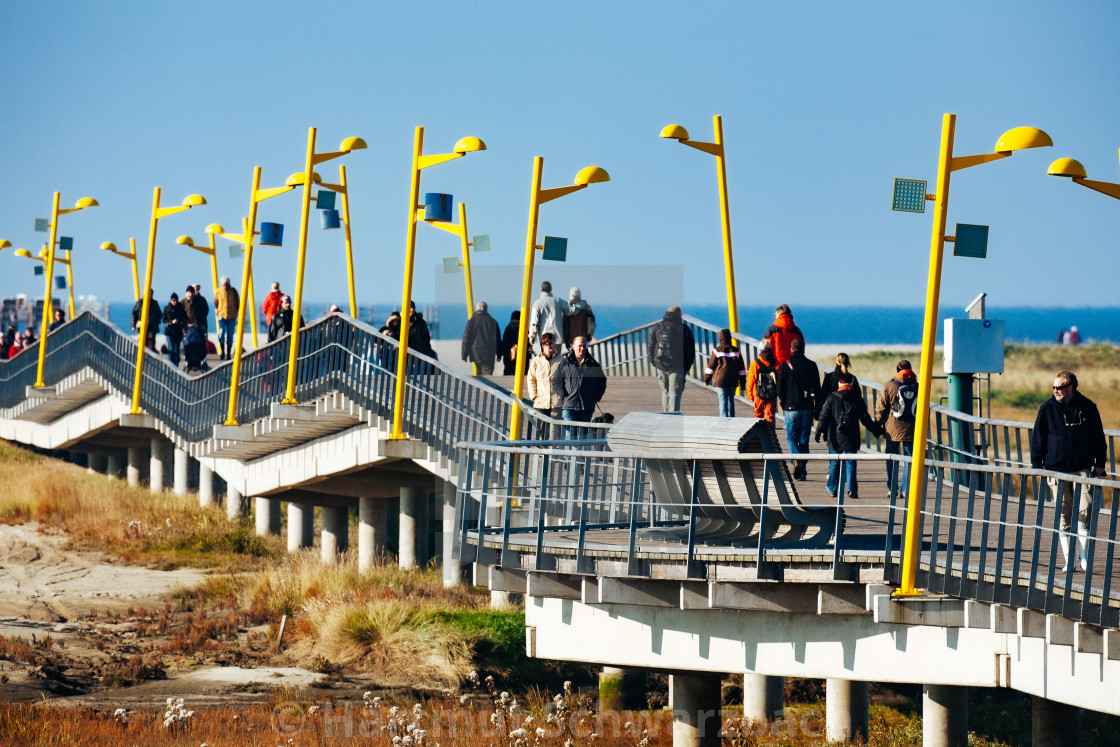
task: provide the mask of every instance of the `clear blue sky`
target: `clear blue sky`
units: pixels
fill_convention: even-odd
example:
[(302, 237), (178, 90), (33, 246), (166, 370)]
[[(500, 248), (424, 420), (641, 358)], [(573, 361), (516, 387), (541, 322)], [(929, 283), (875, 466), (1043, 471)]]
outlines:
[[(712, 139), (712, 114), (723, 115), (740, 304), (920, 304), (924, 301), (931, 217), (889, 210), (893, 177), (927, 178), (933, 192), (942, 113), (957, 113), (956, 154), (988, 153), (1004, 130), (1029, 124), (1049, 131), (1056, 145), (954, 174), (948, 221), (991, 225), (988, 260), (945, 258), (942, 305), (962, 306), (982, 290), (998, 305), (1116, 305), (1120, 258), (1120, 203), (1044, 173), (1055, 157), (1077, 157), (1097, 180), (1118, 181), (1120, 4), (1113, 2), (675, 2), (130, 2), (11, 1), (0, 6), (0, 133), (5, 151), (0, 189), (0, 237), (36, 251), (47, 235), (32, 231), (35, 217), (48, 217), (53, 191), (61, 191), (64, 207), (89, 194), (102, 206), (61, 218), (61, 234), (75, 237), (76, 290), (111, 301), (131, 298), (128, 262), (96, 249), (104, 241), (146, 243), (153, 187), (162, 186), (165, 205), (202, 192), (210, 204), (161, 220), (154, 287), (161, 301), (189, 281), (208, 282), (206, 258), (173, 242), (182, 233), (203, 241), (210, 222), (235, 229), (246, 212), (252, 167), (262, 166), (267, 187), (302, 169), (308, 126), (318, 127), (320, 149), (332, 149), (350, 134), (364, 137), (370, 148), (319, 168), (329, 182), (345, 162), (351, 184), (359, 302), (393, 303), (400, 299), (413, 128), (426, 127), (426, 153), (446, 152), (465, 134), (482, 137), (490, 149), (425, 171), (420, 191), (447, 192), (467, 204), (471, 233), (489, 233), (494, 250), (476, 265), (520, 265), (524, 252), (532, 158), (543, 155), (545, 187), (567, 185), (584, 165), (601, 165), (612, 180), (541, 207), (540, 234), (567, 236), (573, 265), (683, 265), (685, 303), (724, 302), (714, 157), (657, 137), (662, 125), (680, 122), (699, 140)], [(320, 231), (313, 211), (306, 300), (345, 303), (342, 234)], [(286, 247), (258, 251), (258, 298), (269, 279), (293, 287), (299, 198), (292, 193), (263, 204), (260, 219), (286, 224)], [(458, 248), (452, 235), (420, 225), (414, 298), (433, 301), (437, 263)], [(41, 295), (42, 282), (11, 249), (0, 252), (0, 296)], [(611, 300), (659, 302), (621, 279)], [(240, 283), (240, 267), (220, 243), (220, 271)], [(547, 263), (538, 263), (537, 280), (548, 276)]]

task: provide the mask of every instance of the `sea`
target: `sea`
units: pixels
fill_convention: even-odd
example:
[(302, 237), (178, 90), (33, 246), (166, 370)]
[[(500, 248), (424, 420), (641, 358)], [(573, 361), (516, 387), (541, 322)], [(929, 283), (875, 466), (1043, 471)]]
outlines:
[[(855, 306), (794, 306), (794, 319), (810, 344), (848, 344), (921, 345), (924, 310), (920, 307)], [(987, 318), (1004, 320), (1005, 338), (1008, 343), (1054, 343), (1062, 331), (1077, 326), (1082, 342), (1120, 342), (1120, 307), (1084, 307), (1064, 308), (987, 306)], [(614, 306), (593, 304), (597, 324), (596, 337), (600, 338), (645, 325), (661, 318), (665, 310), (662, 306)], [(465, 305), (420, 306), (431, 327), (434, 339), (460, 339), (466, 320)], [(760, 337), (773, 320), (773, 306), (742, 306), (738, 311), (740, 331), (749, 336)], [(715, 305), (685, 306), (683, 312), (719, 327), (727, 327), (727, 307)], [(130, 327), (131, 303), (110, 303), (110, 321), (126, 332)], [(380, 327), (393, 307), (383, 304), (361, 307), (360, 319)], [(329, 304), (307, 303), (302, 316), (310, 322), (326, 313)], [(503, 330), (511, 318), (512, 308), (491, 307), (490, 312)], [(938, 327), (938, 341), (943, 333), (945, 318), (967, 316), (961, 311), (942, 314)]]

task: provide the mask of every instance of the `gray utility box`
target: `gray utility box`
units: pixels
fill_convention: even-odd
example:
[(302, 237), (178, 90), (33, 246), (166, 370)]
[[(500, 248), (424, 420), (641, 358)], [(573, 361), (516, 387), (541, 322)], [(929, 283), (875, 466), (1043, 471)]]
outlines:
[(952, 318), (945, 320), (944, 349), (944, 370), (946, 374), (967, 373), (1004, 373), (1004, 319), (972, 319)]

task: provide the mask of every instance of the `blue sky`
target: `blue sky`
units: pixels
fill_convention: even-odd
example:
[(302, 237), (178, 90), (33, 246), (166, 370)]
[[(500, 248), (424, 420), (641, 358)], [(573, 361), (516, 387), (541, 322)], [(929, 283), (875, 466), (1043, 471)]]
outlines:
[[(369, 3), (365, 2), (13, 2), (0, 5), (0, 133), (5, 151), (0, 182), (0, 236), (35, 251), (47, 236), (32, 230), (58, 190), (66, 207), (89, 194), (102, 206), (61, 218), (61, 234), (74, 237), (76, 290), (113, 301), (131, 298), (129, 263), (96, 249), (104, 241), (146, 243), (153, 187), (162, 187), (165, 205), (202, 192), (210, 204), (160, 221), (154, 288), (159, 298), (209, 276), (205, 257), (173, 243), (183, 233), (202, 241), (210, 222), (234, 229), (247, 212), (252, 167), (261, 165), (267, 187), (302, 169), (308, 127), (318, 127), (320, 149), (332, 149), (347, 136), (361, 135), (371, 147), (319, 168), (326, 181), (337, 181), (337, 164), (345, 162), (351, 187), (359, 303), (393, 303), (400, 299), (412, 141), (415, 126), (424, 125), (426, 153), (447, 152), (462, 135), (481, 136), (490, 150), (425, 170), (420, 192), (446, 192), (467, 204), (470, 232), (490, 234), (493, 250), (475, 258), (476, 267), (522, 263), (533, 156), (544, 156), (544, 187), (566, 186), (586, 164), (602, 165), (612, 180), (542, 206), (539, 235), (566, 236), (571, 264), (681, 266), (685, 303), (724, 303), (715, 158), (656, 136), (664, 124), (681, 123), (698, 140), (712, 139), (712, 115), (723, 115), (739, 302), (744, 305), (922, 305), (925, 293), (931, 217), (889, 210), (893, 177), (928, 179), (933, 192), (942, 113), (957, 114), (956, 154), (988, 153), (1001, 133), (1020, 124), (1043, 128), (1056, 144), (954, 174), (948, 220), (990, 225), (988, 260), (946, 257), (941, 304), (960, 307), (985, 290), (992, 305), (1114, 306), (1120, 272), (1120, 204), (1044, 172), (1057, 156), (1078, 157), (1096, 180), (1119, 181), (1120, 101), (1116, 95), (1120, 4), (1113, 2), (770, 3), (588, 2)], [(286, 246), (257, 251), (258, 298), (269, 279), (293, 287), (300, 200), (292, 193), (262, 204), (260, 219), (286, 224)], [(306, 300), (345, 303), (342, 232), (321, 231), (312, 215)], [(415, 298), (434, 300), (438, 262), (458, 249), (452, 235), (419, 225)], [(43, 292), (29, 261), (0, 252), (0, 296)], [(660, 297), (611, 270), (612, 283), (589, 300), (658, 303)], [(240, 269), (220, 243), (220, 271), (240, 283)], [(548, 263), (538, 262), (537, 281), (549, 276)]]

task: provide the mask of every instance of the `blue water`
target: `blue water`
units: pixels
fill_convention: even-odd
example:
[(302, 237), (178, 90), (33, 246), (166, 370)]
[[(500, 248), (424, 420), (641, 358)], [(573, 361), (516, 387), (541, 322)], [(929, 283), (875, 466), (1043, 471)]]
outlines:
[[(920, 344), (923, 310), (919, 307), (827, 307), (799, 306), (794, 308), (795, 320), (809, 343), (892, 344)], [(1076, 324), (1083, 341), (1120, 341), (1120, 308), (1056, 308), (1000, 307), (988, 306), (987, 317), (1005, 320), (1005, 336), (1008, 342), (1046, 343), (1055, 341), (1059, 331)], [(595, 305), (598, 338), (637, 327), (662, 317), (665, 308), (652, 306), (615, 307)], [(761, 336), (773, 318), (773, 307), (739, 307), (739, 327), (743, 333), (755, 337)], [(466, 320), (465, 307), (444, 305), (439, 308), (438, 338), (443, 339), (459, 339)], [(721, 327), (726, 325), (726, 306), (683, 306), (685, 313)], [(116, 303), (110, 305), (110, 320), (121, 329), (129, 330), (131, 304)], [(490, 312), (504, 329), (510, 318), (512, 308), (492, 307)], [(367, 321), (371, 315), (379, 327), (388, 311), (377, 307), (373, 310), (364, 308), (361, 317)], [(325, 312), (327, 305), (308, 303), (304, 313), (305, 319), (313, 320)], [(941, 316), (964, 316), (960, 311)], [(938, 324), (939, 342), (944, 324)]]

